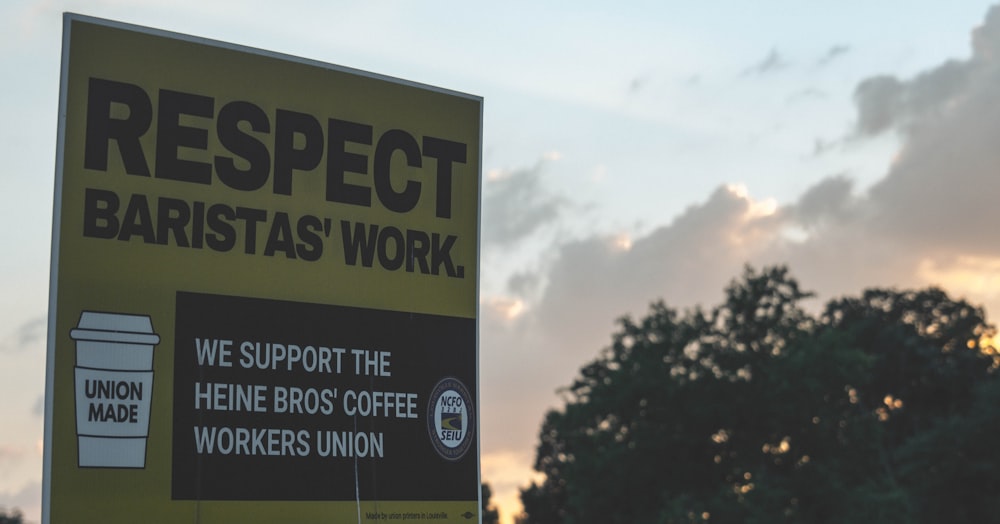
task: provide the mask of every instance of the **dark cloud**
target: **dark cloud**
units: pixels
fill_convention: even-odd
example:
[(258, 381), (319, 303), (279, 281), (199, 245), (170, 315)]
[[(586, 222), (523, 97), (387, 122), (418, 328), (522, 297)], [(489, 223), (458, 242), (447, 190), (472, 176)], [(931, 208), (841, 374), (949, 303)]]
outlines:
[(541, 284), (541, 279), (539, 273), (528, 271), (522, 271), (515, 274), (509, 278), (507, 287), (509, 291), (515, 295), (523, 297), (531, 295), (538, 291)]
[(858, 112), (856, 132), (861, 135), (872, 135), (891, 129), (906, 133), (914, 131), (909, 127), (940, 117), (946, 117), (955, 104), (964, 103), (963, 97), (969, 94), (969, 81), (976, 81), (973, 77), (984, 72), (993, 65), (981, 60), (972, 62), (949, 61), (934, 69), (923, 73), (908, 81), (903, 81), (890, 76), (879, 76), (865, 80), (856, 88), (854, 96)]
[(543, 187), (541, 180), (544, 163), (539, 163), (533, 168), (516, 170), (487, 180), (483, 188), (482, 231), (484, 247), (508, 247), (529, 236), (546, 225), (555, 222), (566, 205), (565, 200), (552, 194)]
[[(747, 261), (758, 265), (771, 264), (787, 264), (806, 288), (819, 293), (819, 303), (835, 296), (856, 293), (867, 287), (878, 286), (910, 287), (922, 284), (917, 274), (921, 258), (920, 254), (908, 250), (895, 238), (873, 226), (876, 214), (871, 197), (868, 193), (855, 194), (853, 181), (845, 175), (839, 174), (821, 180), (803, 192), (798, 201), (780, 210), (778, 214), (783, 218), (782, 228), (773, 231), (774, 236), (768, 240), (766, 248)], [(791, 229), (805, 232), (805, 238), (790, 240), (788, 233)]]
[(746, 75), (762, 75), (775, 72), (786, 68), (788, 64), (776, 49), (772, 49), (766, 57), (756, 64), (746, 69), (743, 74)]
[(1000, 78), (1000, 12), (993, 7), (982, 26), (975, 31), (973, 57), (966, 61), (950, 61), (905, 81), (883, 78), (866, 81), (857, 92), (859, 132), (872, 132), (893, 128), (903, 139), (903, 146), (884, 179), (872, 188), (868, 196), (873, 214), (870, 227), (884, 235), (905, 241), (910, 247), (935, 256), (945, 253), (960, 253), (979, 256), (1000, 256), (1000, 245), (993, 240), (999, 223), (994, 209), (1000, 185), (997, 168), (1000, 162)]
[(651, 302), (661, 298), (678, 305), (715, 302), (721, 294), (722, 286), (761, 245), (758, 241), (778, 226), (778, 216), (755, 215), (754, 202), (731, 187), (719, 187), (705, 203), (690, 207), (672, 223), (633, 241), (627, 248), (615, 238), (597, 237), (582, 240), (562, 246), (548, 276), (548, 286), (535, 314), (547, 333), (573, 351), (591, 355), (608, 338), (615, 318), (628, 313), (641, 314)]
[(891, 127), (897, 119), (902, 105), (902, 84), (896, 79), (889, 76), (880, 76), (866, 79), (855, 89), (854, 98), (858, 114), (857, 118), (856, 131), (860, 134), (870, 135), (879, 133)]
[(994, 6), (987, 13), (984, 23), (973, 31), (972, 42), (974, 60), (995, 60), (998, 48), (1000, 50), (1000, 6)]
[(844, 175), (838, 175), (823, 180), (806, 191), (789, 211), (793, 213), (799, 225), (809, 229), (831, 221), (840, 221), (850, 212), (849, 208), (853, 182)]
[(0, 341), (0, 353), (24, 350), (44, 343), (47, 326), (47, 317), (37, 317), (26, 321), (17, 327), (15, 331), (7, 336), (4, 340)]
[(823, 138), (814, 138), (814, 145), (812, 155), (815, 156), (820, 156), (842, 145), (841, 140), (836, 140), (830, 141)]
[(1000, 93), (984, 89), (976, 93), (966, 93), (967, 97), (950, 107), (947, 113), (917, 120), (907, 138), (905, 145), (885, 178), (872, 188), (870, 197), (877, 212), (873, 226), (889, 235), (901, 237), (926, 249), (972, 252), (978, 254), (1000, 255), (1000, 245), (993, 240), (997, 230), (996, 195), (1000, 194), (1000, 177), (997, 172), (1000, 161), (1000, 149), (996, 146), (1000, 138)]
[(818, 67), (824, 67), (829, 65), (846, 54), (850, 52), (850, 47), (846, 45), (833, 45), (816, 61)]

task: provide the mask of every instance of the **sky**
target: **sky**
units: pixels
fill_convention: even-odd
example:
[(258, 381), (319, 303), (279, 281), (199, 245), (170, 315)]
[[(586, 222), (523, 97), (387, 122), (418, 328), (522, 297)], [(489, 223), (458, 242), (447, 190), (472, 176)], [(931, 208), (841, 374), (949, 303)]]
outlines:
[(1000, 11), (984, 1), (940, 2), (930, 0), (810, 2), (783, 0), (691, 2), (669, 1), (599, 2), (401, 2), (181, 0), (7, 0), (0, 5), (0, 61), (4, 96), (0, 100), (0, 200), (1, 243), (7, 247), (0, 260), (0, 507), (20, 507), (31, 522), (39, 520), (44, 394), (45, 345), (62, 14), (69, 11), (276, 51), (482, 96), (485, 100), (481, 240), (480, 325), (482, 478), (491, 485), (505, 523), (518, 511), (518, 489), (530, 483), (538, 430), (545, 412), (560, 405), (559, 389), (608, 344), (619, 316), (640, 317), (655, 299), (677, 308), (715, 304), (744, 265), (787, 264), (803, 286), (818, 293), (813, 305), (872, 286), (919, 287), (937, 285), (992, 312), (1000, 311), (1000, 216), (993, 211), (1000, 185)]

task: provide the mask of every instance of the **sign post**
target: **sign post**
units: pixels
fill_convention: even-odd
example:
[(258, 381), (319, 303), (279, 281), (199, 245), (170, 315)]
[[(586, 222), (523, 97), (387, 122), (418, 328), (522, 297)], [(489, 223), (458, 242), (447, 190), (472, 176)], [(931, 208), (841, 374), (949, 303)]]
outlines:
[(482, 98), (283, 55), (77, 15), (65, 15), (50, 296), (43, 517), (45, 523), (243, 522), (466, 522), (480, 519), (477, 298)]

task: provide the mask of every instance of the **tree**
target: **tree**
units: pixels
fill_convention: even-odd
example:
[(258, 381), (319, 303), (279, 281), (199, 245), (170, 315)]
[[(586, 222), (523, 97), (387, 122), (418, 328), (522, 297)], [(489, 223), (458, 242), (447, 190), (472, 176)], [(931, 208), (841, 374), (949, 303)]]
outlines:
[(11, 513), (8, 514), (4, 508), (0, 508), (0, 524), (23, 524), (23, 516), (21, 512), (17, 509), (13, 509)]
[(481, 506), (482, 519), (481, 524), (499, 524), (499, 512), (492, 504), (491, 499), (492, 493), (488, 483), (481, 483), (481, 499), (482, 507)]
[(1000, 491), (1000, 452), (996, 443), (1000, 428), (1000, 381), (992, 380), (977, 384), (973, 396), (973, 403), (967, 414), (955, 414), (938, 421), (930, 430), (923, 432), (908, 440), (897, 455), (896, 467), (900, 482), (908, 486), (915, 500), (919, 501), (919, 508), (923, 522), (946, 522), (960, 524), (996, 522), (1000, 519), (1000, 500), (996, 496)]
[[(994, 332), (981, 311), (934, 288), (922, 291), (868, 290), (860, 297), (832, 301), (818, 318), (806, 313), (799, 304), (811, 294), (802, 291), (784, 267), (756, 271), (750, 268), (726, 289), (724, 302), (711, 310), (693, 309), (681, 313), (657, 302), (640, 322), (623, 317), (609, 347), (583, 369), (566, 391), (568, 400), (562, 409), (550, 411), (543, 422), (535, 467), (546, 478), (522, 491), (525, 524), (608, 522), (736, 522), (759, 523), (936, 522), (926, 513), (939, 486), (920, 480), (924, 460), (954, 424), (965, 425), (971, 412), (986, 417), (990, 385), (996, 382), (995, 361), (979, 344)], [(993, 462), (991, 473), (1000, 473), (999, 458)]]

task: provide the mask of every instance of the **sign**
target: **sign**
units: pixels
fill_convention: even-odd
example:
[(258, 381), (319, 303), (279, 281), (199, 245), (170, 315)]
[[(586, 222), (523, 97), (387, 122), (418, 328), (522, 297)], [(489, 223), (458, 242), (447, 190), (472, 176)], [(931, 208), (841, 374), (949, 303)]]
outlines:
[(482, 98), (298, 58), (68, 13), (65, 17), (50, 298), (43, 515), (45, 523), (462, 522), (480, 519), (477, 344), (478, 221), (481, 168)]

